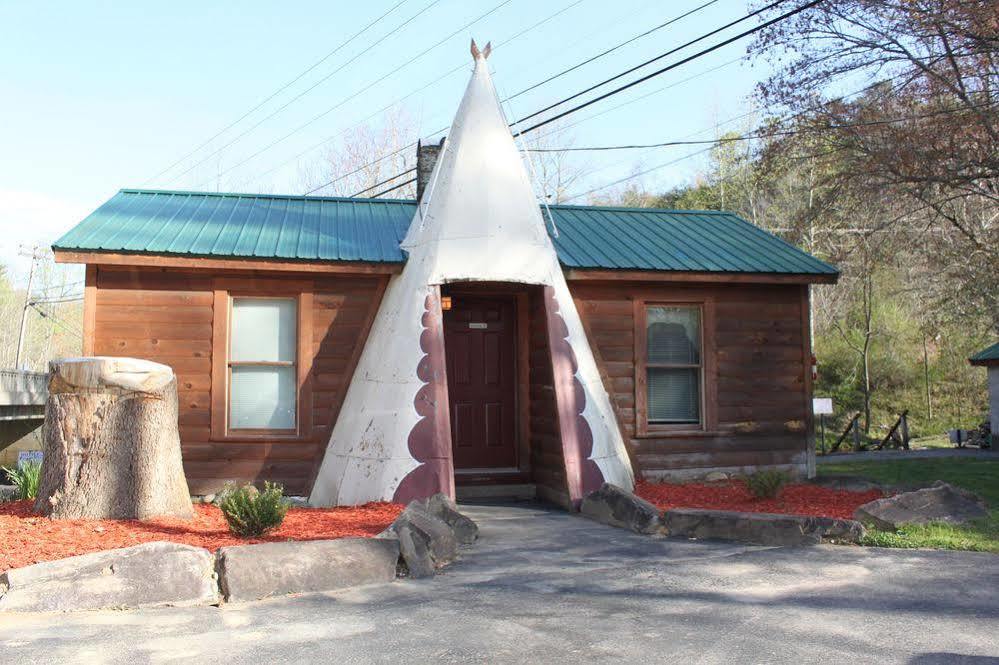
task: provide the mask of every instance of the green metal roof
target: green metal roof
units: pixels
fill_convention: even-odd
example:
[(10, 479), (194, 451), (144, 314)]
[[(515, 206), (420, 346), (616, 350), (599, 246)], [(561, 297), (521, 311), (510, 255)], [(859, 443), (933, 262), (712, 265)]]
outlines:
[(973, 364), (999, 364), (999, 342), (996, 343), (973, 355), (969, 360)]
[[(353, 261), (399, 263), (406, 261), (399, 245), (417, 208), (413, 200), (363, 199), (144, 190), (122, 190), (53, 244), (59, 250), (149, 253), (209, 257), (272, 258), (309, 261)], [(561, 263), (568, 268), (835, 275), (838, 270), (732, 214), (720, 212), (556, 205), (549, 207), (558, 234), (551, 234)]]

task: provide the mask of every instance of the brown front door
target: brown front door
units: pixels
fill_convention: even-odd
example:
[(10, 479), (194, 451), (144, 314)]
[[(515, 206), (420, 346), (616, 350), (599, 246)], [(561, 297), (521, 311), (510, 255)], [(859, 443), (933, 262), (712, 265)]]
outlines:
[(518, 465), (515, 419), (516, 407), (516, 358), (515, 349), (516, 329), (515, 300), (511, 298), (464, 295), (452, 295), (452, 308), (444, 313), (444, 329), (454, 464), (455, 469), (512, 469)]

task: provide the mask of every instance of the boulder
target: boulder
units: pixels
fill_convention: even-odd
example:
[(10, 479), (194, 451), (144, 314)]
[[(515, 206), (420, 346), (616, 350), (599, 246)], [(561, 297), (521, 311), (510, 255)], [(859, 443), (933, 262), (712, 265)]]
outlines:
[(669, 535), (679, 537), (728, 540), (771, 546), (802, 546), (819, 544), (824, 539), (845, 542), (858, 542), (864, 535), (863, 526), (857, 522), (821, 517), (692, 509), (676, 509), (666, 511), (663, 518)]
[(91, 553), (9, 570), (0, 577), (0, 611), (64, 611), (167, 606), (191, 606), (215, 604), (219, 601), (214, 571), (214, 556), (205, 549), (170, 542), (153, 542), (126, 548)]
[(903, 524), (919, 524), (931, 522), (943, 522), (958, 524), (985, 517), (988, 513), (984, 500), (972, 493), (938, 480), (933, 486), (913, 491), (904, 492), (862, 505), (853, 513), (856, 519), (880, 529), (893, 531)]
[(820, 535), (823, 541), (845, 543), (858, 543), (866, 536), (866, 531), (862, 523), (852, 520), (824, 517), (803, 517), (806, 522), (805, 531), (815, 529)]
[(713, 471), (706, 474), (705, 478), (705, 482), (719, 482), (728, 480), (729, 478), (728, 474), (724, 472), (717, 471)]
[(478, 528), (474, 521), (458, 511), (457, 504), (448, 496), (442, 493), (438, 493), (426, 499), (415, 502), (428, 512), (446, 523), (452, 530), (457, 541), (461, 544), (466, 545), (474, 543), (478, 536)]
[(604, 483), (599, 489), (584, 497), (580, 509), (581, 514), (598, 522), (644, 534), (653, 534), (660, 533), (664, 530), (659, 509), (652, 504), (617, 486), (609, 483)]
[(418, 578), (432, 577), (435, 573), (436, 569), (426, 538), (410, 524), (404, 524), (399, 529), (397, 536), (401, 555), (408, 571), (409, 577)]
[(410, 503), (397, 518), (392, 526), (399, 539), (400, 550), (403, 560), (413, 576), (425, 575), (425, 571), (442, 567), (457, 558), (458, 542), (454, 531), (446, 522), (429, 512), (423, 502), (417, 500)]
[(13, 501), (17, 499), (19, 495), (18, 488), (13, 485), (0, 485), (0, 503)]
[(219, 549), (217, 560), (220, 587), (227, 602), (250, 601), (284, 594), (331, 591), (368, 584), (390, 582), (395, 579), (397, 562), (399, 558), (399, 543), (396, 539), (376, 538), (344, 538), (331, 540), (278, 542), (226, 547)]

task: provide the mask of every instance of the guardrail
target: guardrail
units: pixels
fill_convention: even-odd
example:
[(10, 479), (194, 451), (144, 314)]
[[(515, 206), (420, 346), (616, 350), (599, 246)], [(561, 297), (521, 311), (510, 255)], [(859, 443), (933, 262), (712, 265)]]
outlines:
[(7, 369), (0, 369), (0, 406), (21, 406), (44, 405), (47, 397), (48, 374), (41, 372), (35, 372)]

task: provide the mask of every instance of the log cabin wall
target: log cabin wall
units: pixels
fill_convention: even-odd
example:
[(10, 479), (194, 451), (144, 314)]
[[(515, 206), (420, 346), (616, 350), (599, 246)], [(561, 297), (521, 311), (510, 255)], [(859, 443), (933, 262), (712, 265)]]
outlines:
[[(159, 268), (133, 268), (89, 265), (87, 290), (92, 291), (93, 311), (86, 332), (86, 350), (96, 355), (140, 357), (171, 366), (177, 375), (179, 398), (179, 424), (185, 470), (192, 494), (215, 493), (227, 481), (271, 480), (282, 483), (289, 494), (308, 494), (316, 466), (326, 445), (352, 372), (387, 283), (388, 275), (318, 275), (314, 273), (288, 273), (221, 271), (205, 272)], [(221, 395), (224, 410), (224, 394), (213, 381), (213, 339), (218, 340), (216, 302), (220, 280), (245, 292), (298, 292), (306, 283), (310, 298), (299, 299), (301, 304), (312, 303), (298, 320), (310, 321), (311, 330), (300, 334), (299, 358), (307, 364), (299, 391), (299, 401), (309, 401), (298, 412), (309, 420), (302, 424), (300, 436), (286, 437), (213, 435), (213, 396)]]
[[(649, 479), (680, 479), (701, 477), (714, 470), (741, 474), (763, 467), (780, 467), (798, 474), (805, 474), (811, 419), (810, 343), (808, 337), (807, 286), (799, 284), (678, 284), (659, 282), (586, 282), (570, 282), (570, 287), (593, 344), (598, 351), (606, 388), (613, 400), (639, 473)], [(703, 423), (699, 431), (676, 432), (642, 431), (644, 423), (637, 422), (636, 401), (643, 401), (643, 374), (640, 367), (642, 332), (635, 327), (645, 304), (702, 303), (705, 311), (703, 341), (704, 370)]]
[(539, 497), (557, 504), (567, 506), (571, 505), (568, 490), (556, 399), (544, 304), (544, 294), (540, 288), (533, 288), (530, 293), (529, 304), (529, 332), (528, 336), (529, 358), (529, 433), (532, 479), (536, 486)]

